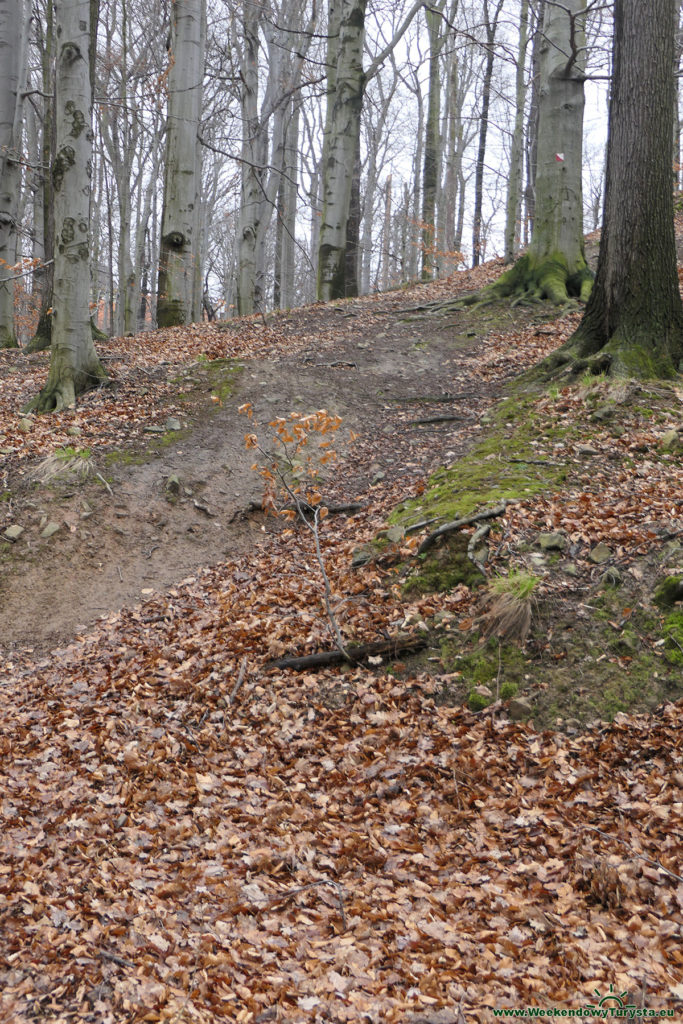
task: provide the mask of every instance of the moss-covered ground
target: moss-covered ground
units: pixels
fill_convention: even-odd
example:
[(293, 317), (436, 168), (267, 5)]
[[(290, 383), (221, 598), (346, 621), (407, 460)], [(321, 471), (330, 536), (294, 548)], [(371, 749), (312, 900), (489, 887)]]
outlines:
[[(432, 608), (438, 607), (438, 595), (469, 587), (472, 597), (462, 618), (445, 623), (437, 613), (428, 623), (433, 631), (429, 651), (404, 665), (409, 675), (419, 667), (435, 677), (435, 701), (467, 704), (474, 712), (515, 698), (514, 715), (534, 720), (535, 726), (577, 730), (590, 723), (611, 719), (620, 712), (650, 711), (664, 701), (683, 698), (683, 603), (656, 604), (657, 588), (683, 565), (683, 550), (674, 508), (659, 502), (657, 480), (666, 481), (669, 468), (681, 466), (656, 440), (681, 404), (677, 393), (664, 384), (611, 384), (603, 378), (588, 377), (563, 390), (517, 383), (489, 414), (469, 453), (430, 475), (421, 494), (406, 498), (387, 520), (408, 530), (416, 523), (432, 520), (432, 528), (508, 501), (513, 516), (491, 520), (486, 580), (466, 555), (472, 528), (449, 533), (424, 554), (405, 560), (398, 571), (405, 596), (433, 594)], [(531, 628), (525, 639), (487, 634), (487, 616), (495, 596), (491, 581), (519, 570), (537, 572), (539, 583), (532, 598)], [(651, 530), (620, 527), (620, 514), (636, 524), (662, 517)], [(591, 560), (591, 549), (606, 539), (609, 556), (604, 564)], [(563, 513), (567, 507), (581, 509), (582, 500), (590, 517), (587, 525)], [(542, 534), (560, 528), (561, 537), (546, 548), (540, 542)], [(609, 526), (601, 537), (601, 515)]]

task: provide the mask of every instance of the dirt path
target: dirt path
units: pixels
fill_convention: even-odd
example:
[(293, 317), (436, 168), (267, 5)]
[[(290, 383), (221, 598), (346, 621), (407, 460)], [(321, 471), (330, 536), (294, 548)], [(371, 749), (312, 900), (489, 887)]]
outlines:
[[(496, 309), (455, 317), (407, 318), (395, 308), (409, 304), (404, 296), (392, 296), (368, 318), (348, 310), (317, 306), (292, 313), (290, 329), (313, 341), (292, 356), (245, 361), (232, 393), (216, 411), (202, 367), (189, 370), (192, 394), (183, 438), (138, 464), (96, 462), (100, 476), (83, 483), (35, 488), (13, 480), (13, 518), (26, 528), (20, 543), (5, 551), (0, 598), (0, 634), (6, 657), (21, 648), (43, 653), (70, 640), (97, 618), (140, 601), (154, 591), (168, 589), (200, 567), (224, 561), (251, 548), (263, 531), (277, 527), (251, 508), (262, 496), (261, 479), (252, 471), (253, 454), (244, 450), (244, 435), (250, 424), (236, 411), (243, 402), (252, 402), (255, 422), (264, 423), (295, 410), (306, 412), (323, 407), (344, 417), (344, 426), (361, 435), (351, 451), (338, 437), (341, 460), (327, 485), (326, 500), (362, 499), (374, 482), (404, 476), (408, 492), (414, 479), (464, 450), (481, 414), (516, 367), (512, 360), (495, 382), (462, 388), (468, 369), (480, 360), (485, 337), (504, 318), (506, 329), (529, 322), (529, 313)], [(49, 522), (61, 527), (49, 540), (40, 536)], [(444, 416), (458, 418), (423, 424), (414, 421)]]

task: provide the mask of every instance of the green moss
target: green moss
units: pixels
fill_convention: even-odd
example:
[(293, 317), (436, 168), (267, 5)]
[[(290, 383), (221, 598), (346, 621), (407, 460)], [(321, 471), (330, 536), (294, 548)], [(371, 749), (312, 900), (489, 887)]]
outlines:
[(7, 502), (11, 500), (12, 496), (12, 491), (8, 489), (0, 493), (0, 502)]
[(680, 590), (683, 583), (683, 575), (673, 575), (667, 577), (656, 587), (653, 599), (656, 605), (662, 609), (671, 608), (678, 601), (680, 601)]
[(133, 451), (127, 450), (115, 450), (105, 453), (103, 462), (106, 466), (121, 465), (125, 466), (132, 465), (142, 465), (147, 461), (148, 455)]
[(518, 687), (515, 683), (509, 682), (504, 682), (500, 688), (500, 697), (504, 700), (511, 700), (518, 694)]
[(475, 692), (471, 692), (468, 697), (467, 702), (468, 706), (472, 711), (477, 712), (486, 709), (491, 703), (491, 699)]
[(468, 539), (465, 535), (457, 533), (444, 539), (440, 545), (424, 555), (419, 557), (415, 571), (404, 581), (403, 590), (405, 594), (440, 592), (447, 592), (463, 584), (469, 587), (474, 587), (483, 583), (483, 577), (467, 556), (467, 547)]
[(669, 664), (679, 666), (683, 666), (683, 610), (676, 610), (667, 617), (664, 624), (663, 633), (667, 641), (665, 648), (665, 657)]
[[(391, 524), (409, 525), (427, 518), (436, 518), (444, 522), (471, 514), (477, 509), (494, 505), (505, 499), (523, 498), (558, 488), (566, 476), (566, 469), (551, 462), (538, 465), (543, 441), (551, 442), (573, 436), (573, 428), (553, 425), (545, 427), (534, 409), (535, 398), (532, 394), (506, 398), (491, 414), (492, 424), (489, 432), (469, 453), (452, 466), (438, 470), (430, 479), (424, 493), (418, 498), (405, 502), (388, 517)], [(541, 443), (540, 450), (532, 441)]]
[(89, 448), (77, 449), (71, 446), (67, 446), (62, 448), (55, 450), (54, 454), (55, 458), (63, 460), (70, 460), (75, 458), (88, 459), (91, 457), (91, 452)]

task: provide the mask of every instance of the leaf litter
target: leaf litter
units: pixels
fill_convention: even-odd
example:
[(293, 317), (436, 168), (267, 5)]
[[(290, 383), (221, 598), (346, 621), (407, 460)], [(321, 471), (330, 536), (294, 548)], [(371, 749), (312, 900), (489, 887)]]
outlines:
[[(437, 701), (444, 670), (418, 663), (397, 677), (379, 666), (349, 666), (310, 673), (265, 669), (272, 658), (331, 646), (313, 552), (300, 531), (267, 533), (248, 554), (194, 572), (165, 592), (111, 614), (40, 661), (14, 651), (0, 663), (3, 708), (0, 714), (0, 1021), (329, 1021), (492, 1020), (494, 1007), (582, 1007), (609, 991), (627, 992), (631, 1004), (680, 1012), (683, 922), (681, 705), (666, 702), (649, 715), (619, 715), (572, 736), (510, 721), (500, 701), (478, 715)], [(591, 443), (602, 458), (584, 467), (570, 438), (537, 455), (578, 461), (568, 490), (510, 504), (500, 524), (500, 567), (539, 529), (563, 529), (577, 547), (576, 563), (589, 574), (588, 545), (606, 538), (635, 569), (661, 532), (679, 530), (681, 465), (655, 455), (661, 429), (630, 405), (628, 429), (621, 435), (591, 424)], [(132, 366), (177, 365), (200, 354), (249, 356), (311, 345), (297, 323), (296, 340), (255, 319), (250, 330), (228, 335), (207, 327), (156, 336), (143, 351), (127, 339), (111, 343), (132, 371), (115, 392), (90, 395), (72, 412), (38, 422), (26, 445), (14, 432), (16, 402), (36, 383), (10, 375), (1, 424), (13, 466), (50, 454), (67, 439), (66, 425), (77, 417), (90, 447), (145, 421), (164, 388), (138, 396)], [(405, 477), (373, 483), (360, 513), (325, 520), (323, 551), (346, 640), (366, 642), (446, 612), (456, 628), (476, 621), (477, 601), (468, 587), (408, 599), (389, 557), (350, 571), (354, 549), (376, 536), (409, 486)], [(567, 317), (560, 325), (492, 333), (463, 362), (457, 387), (499, 380), (556, 346), (575, 321)], [(400, 407), (402, 455), (419, 493), (419, 473), (434, 464), (434, 438), (409, 429), (415, 410)], [(609, 384), (597, 381), (590, 396), (570, 392), (538, 400), (549, 422), (585, 420)], [(378, 434), (359, 438), (333, 479), (341, 496), (376, 455)], [(341, 331), (376, 328), (375, 301), (339, 304)], [(316, 342), (315, 359), (338, 344), (338, 324)], [(541, 584), (547, 599), (563, 592), (563, 581), (550, 574)], [(386, 300), (383, 316), (408, 304), (404, 294)], [(393, 544), (398, 560), (413, 557), (406, 538)], [(424, 290), (431, 300), (447, 293), (441, 284)], [(482, 427), (473, 422), (464, 428), (471, 441)]]

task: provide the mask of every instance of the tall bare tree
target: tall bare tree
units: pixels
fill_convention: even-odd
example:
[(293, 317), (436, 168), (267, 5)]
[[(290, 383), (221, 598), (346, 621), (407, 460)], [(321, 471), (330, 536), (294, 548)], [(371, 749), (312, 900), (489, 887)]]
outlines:
[(107, 377), (93, 346), (90, 316), (90, 208), (92, 141), (91, 119), (92, 95), (90, 71), (91, 25), (91, 0), (60, 0), (55, 5), (57, 52), (56, 83), (56, 150), (52, 170), (56, 237), (55, 241), (51, 360), (47, 384), (29, 406), (39, 412), (56, 411), (74, 404), (77, 395), (103, 382)]
[(0, 0), (0, 348), (17, 347), (14, 324), (14, 274), (12, 267), (16, 260), (19, 201), (21, 181), (21, 159), (22, 81), (25, 73), (27, 41), (27, 10), (24, 0)]
[(206, 40), (206, 13), (205, 0), (172, 0), (168, 82), (168, 116), (157, 308), (158, 326), (182, 325), (190, 322), (193, 304), (193, 290), (195, 286), (195, 262), (199, 257), (199, 240), (197, 236), (196, 198), (200, 187), (201, 171), (197, 138), (201, 114)]
[(573, 371), (609, 372), (614, 375), (668, 377), (683, 369), (683, 313), (677, 272), (672, 193), (671, 146), (675, 96), (674, 50), (679, 0), (651, 0), (646, 6), (639, 0), (615, 0), (614, 21), (613, 76), (610, 104), (605, 206), (596, 281), (582, 321), (575, 335), (550, 358), (550, 368), (568, 367)]

